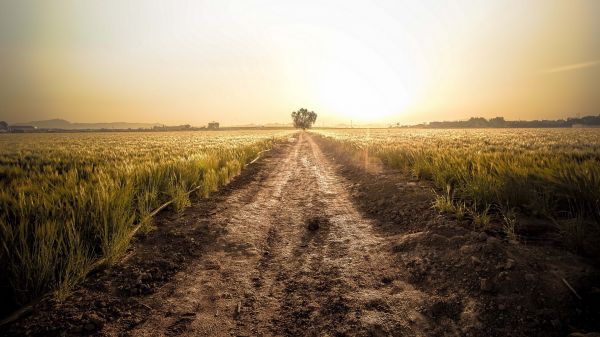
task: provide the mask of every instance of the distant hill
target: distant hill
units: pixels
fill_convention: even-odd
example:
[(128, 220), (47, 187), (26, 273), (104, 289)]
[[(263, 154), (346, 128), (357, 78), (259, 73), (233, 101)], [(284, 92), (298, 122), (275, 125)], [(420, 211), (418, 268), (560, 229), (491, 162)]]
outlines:
[(66, 120), (60, 119), (52, 119), (50, 120), (34, 121), (27, 123), (17, 123), (14, 125), (31, 125), (41, 129), (53, 129), (72, 130), (95, 129), (132, 129), (147, 128), (149, 129), (153, 127), (163, 125), (156, 123), (132, 123), (122, 122), (100, 123), (72, 123)]

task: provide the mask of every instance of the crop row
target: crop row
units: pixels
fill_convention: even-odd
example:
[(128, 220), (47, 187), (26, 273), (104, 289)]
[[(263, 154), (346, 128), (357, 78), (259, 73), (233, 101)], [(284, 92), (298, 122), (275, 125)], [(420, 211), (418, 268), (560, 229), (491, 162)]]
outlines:
[(0, 283), (3, 298), (9, 298), (13, 307), (49, 291), (54, 291), (59, 297), (67, 294), (70, 288), (85, 276), (98, 260), (114, 261), (127, 249), (134, 229), (148, 230), (152, 228), (151, 211), (171, 199), (174, 211), (180, 211), (190, 204), (188, 192), (194, 189), (199, 197), (206, 197), (239, 173), (245, 165), (262, 151), (271, 147), (275, 138), (284, 134), (275, 132), (245, 132), (215, 133), (191, 132), (187, 133), (130, 133), (5, 135), (0, 138)]
[(542, 218), (552, 229), (561, 233), (571, 247), (585, 251), (584, 241), (590, 234), (598, 231), (600, 220), (600, 129), (537, 129), (393, 130), (318, 130), (324, 136), (340, 150), (352, 155), (366, 155), (378, 158), (389, 167), (399, 170), (411, 176), (432, 181), (437, 189), (437, 197), (433, 206), (447, 213), (453, 213), (459, 218), (470, 217), (475, 224), (485, 227), (493, 220), (501, 222), (507, 235), (514, 237), (519, 228), (519, 218)]

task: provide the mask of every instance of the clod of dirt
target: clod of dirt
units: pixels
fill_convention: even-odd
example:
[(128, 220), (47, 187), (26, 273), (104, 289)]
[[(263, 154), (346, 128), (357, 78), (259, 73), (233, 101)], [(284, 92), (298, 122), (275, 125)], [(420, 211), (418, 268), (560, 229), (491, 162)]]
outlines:
[(320, 227), (320, 222), (318, 218), (313, 218), (308, 221), (308, 230), (313, 231), (315, 231), (319, 229)]
[(493, 289), (493, 284), (491, 280), (489, 279), (484, 278), (480, 278), (480, 289), (485, 292), (491, 292)]
[(307, 227), (309, 231), (314, 231), (318, 230), (321, 226), (327, 223), (328, 223), (328, 219), (323, 217), (317, 216), (318, 217), (313, 217), (311, 218), (307, 221), (308, 223)]

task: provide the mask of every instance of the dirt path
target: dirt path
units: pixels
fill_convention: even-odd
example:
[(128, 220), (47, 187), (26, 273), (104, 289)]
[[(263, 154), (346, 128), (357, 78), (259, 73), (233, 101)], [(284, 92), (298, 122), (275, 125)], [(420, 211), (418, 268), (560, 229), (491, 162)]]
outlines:
[[(432, 193), (428, 183), (415, 181), (362, 158), (354, 160), (338, 153), (333, 145), (301, 132), (294, 141), (279, 146), (211, 199), (198, 201), (182, 214), (161, 217), (157, 230), (135, 244), (128, 259), (110, 269), (91, 275), (63, 304), (45, 300), (32, 314), (9, 327), (6, 335), (191, 336), (561, 336), (573, 331), (597, 330), (600, 298), (597, 290), (598, 272), (587, 260), (551, 247), (533, 247), (510, 243), (489, 233), (470, 230), (468, 222), (442, 216), (430, 208)], [(564, 277), (581, 293), (585, 300), (577, 300), (562, 281)]]
[[(276, 158), (270, 174), (257, 191), (251, 186), (235, 191), (215, 213), (215, 223), (226, 228), (226, 232), (186, 273), (181, 273), (166, 287), (149, 298), (146, 304), (153, 308), (150, 319), (130, 332), (134, 336), (174, 335), (178, 334), (227, 336), (282, 335), (315, 335), (349, 333), (375, 334), (379, 332), (408, 331), (422, 323), (412, 308), (418, 307), (418, 297), (407, 294), (393, 294), (393, 289), (382, 280), (395, 262), (389, 243), (372, 230), (373, 223), (359, 214), (350, 198), (347, 188), (311, 138), (301, 134), (294, 146), (281, 158)], [(105, 332), (117, 334), (119, 325), (106, 328)], [(311, 219), (319, 228), (314, 231), (307, 228)]]

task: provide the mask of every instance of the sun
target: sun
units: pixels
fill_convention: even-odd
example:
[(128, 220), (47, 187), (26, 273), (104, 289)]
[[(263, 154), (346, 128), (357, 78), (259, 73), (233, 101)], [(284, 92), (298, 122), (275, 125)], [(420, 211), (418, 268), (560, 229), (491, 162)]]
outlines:
[(398, 112), (401, 108), (400, 103), (392, 101), (393, 93), (382, 91), (380, 86), (374, 86), (369, 79), (364, 77), (359, 74), (334, 67), (321, 75), (323, 75), (317, 82), (318, 99), (321, 104), (326, 110), (331, 112), (338, 117), (346, 119), (351, 119), (355, 121), (370, 122), (384, 119)]
[(414, 93), (413, 87), (417, 79), (414, 69), (405, 62), (397, 63), (393, 65), (384, 57), (358, 41), (340, 38), (337, 45), (330, 46), (329, 50), (322, 55), (315, 78), (314, 89), (320, 106), (340, 118), (353, 120), (359, 122), (380, 122), (402, 113), (413, 99)]

